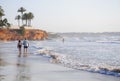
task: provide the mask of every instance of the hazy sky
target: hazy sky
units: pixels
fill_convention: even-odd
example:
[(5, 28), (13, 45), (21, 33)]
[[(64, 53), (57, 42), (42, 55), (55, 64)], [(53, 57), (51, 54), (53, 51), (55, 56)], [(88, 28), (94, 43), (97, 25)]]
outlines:
[(21, 14), (16, 11), (21, 7), (22, 7), (26, 8), (27, 12), (31, 12), (33, 13), (35, 17), (32, 22), (33, 26), (50, 32), (105, 32), (109, 31), (116, 32), (114, 31), (120, 32), (120, 0), (0, 0), (0, 4), (4, 10), (6, 15), (5, 16), (7, 19), (8, 17), (9, 22), (15, 25), (17, 25), (17, 21), (15, 20), (15, 16), (19, 14)]

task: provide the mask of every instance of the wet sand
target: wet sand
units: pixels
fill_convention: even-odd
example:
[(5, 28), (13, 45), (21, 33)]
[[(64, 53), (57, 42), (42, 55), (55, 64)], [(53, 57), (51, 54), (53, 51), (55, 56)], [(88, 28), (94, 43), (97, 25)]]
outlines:
[(39, 55), (30, 54), (26, 57), (18, 57), (18, 52), (15, 44), (12, 44), (15, 42), (3, 43), (5, 42), (0, 42), (0, 81), (120, 81), (120, 77), (111, 76), (107, 75), (100, 74), (98, 73), (94, 73), (83, 71), (73, 69), (65, 67), (64, 67), (61, 65), (53, 64), (49, 62), (49, 58), (44, 57)]

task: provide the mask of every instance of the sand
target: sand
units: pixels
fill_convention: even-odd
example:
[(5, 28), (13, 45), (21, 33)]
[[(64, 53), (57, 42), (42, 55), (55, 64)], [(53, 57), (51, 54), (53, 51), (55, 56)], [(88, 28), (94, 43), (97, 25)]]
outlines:
[(120, 77), (118, 77), (107, 75), (97, 73), (93, 73), (84, 71), (77, 70), (69, 68), (63, 66), (58, 64), (54, 64), (49, 62), (50, 58), (47, 58), (43, 56), (38, 55), (30, 54), (26, 57), (18, 57), (18, 53), (17, 48), (16, 50), (14, 43), (12, 46), (8, 46), (10, 45), (14, 42), (6, 43), (0, 42), (0, 81), (120, 81)]

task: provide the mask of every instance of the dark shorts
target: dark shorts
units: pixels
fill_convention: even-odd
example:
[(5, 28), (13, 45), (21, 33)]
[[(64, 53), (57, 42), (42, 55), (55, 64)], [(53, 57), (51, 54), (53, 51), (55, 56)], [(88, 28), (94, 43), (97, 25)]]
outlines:
[(18, 44), (18, 48), (21, 48), (23, 46), (19, 45)]
[(28, 46), (24, 46), (24, 48), (28, 48)]

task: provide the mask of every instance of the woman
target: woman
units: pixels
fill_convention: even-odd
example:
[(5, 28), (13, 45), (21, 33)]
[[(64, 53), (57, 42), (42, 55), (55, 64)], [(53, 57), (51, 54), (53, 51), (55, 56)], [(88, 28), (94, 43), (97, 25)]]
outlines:
[(18, 40), (17, 48), (19, 49), (19, 56), (18, 54), (19, 58), (21, 55), (21, 51), (22, 45), (21, 40)]

